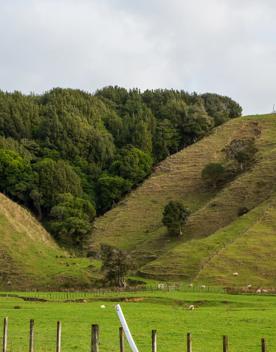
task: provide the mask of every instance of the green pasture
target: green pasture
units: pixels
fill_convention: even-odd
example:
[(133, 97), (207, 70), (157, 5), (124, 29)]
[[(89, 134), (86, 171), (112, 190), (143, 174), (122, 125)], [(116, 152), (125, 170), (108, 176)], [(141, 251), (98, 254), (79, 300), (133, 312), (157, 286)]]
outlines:
[[(2, 322), (6, 315), (9, 319), (9, 351), (19, 352), (28, 351), (28, 332), (30, 319), (35, 319), (35, 352), (55, 351), (56, 323), (59, 319), (62, 323), (62, 351), (66, 352), (77, 351), (89, 351), (91, 324), (100, 324), (100, 351), (105, 352), (119, 351), (118, 334), (119, 323), (115, 310), (115, 306), (119, 300), (140, 352), (151, 351), (151, 329), (158, 329), (158, 352), (178, 352), (185, 351), (186, 333), (191, 331), (193, 338), (193, 351), (208, 352), (222, 351), (222, 335), (229, 335), (230, 351), (249, 352), (260, 351), (260, 341), (263, 336), (267, 339), (268, 351), (276, 351), (276, 296), (238, 295), (232, 295), (221, 293), (188, 292), (176, 291), (171, 292), (161, 291), (143, 291), (132, 293), (69, 293), (24, 293), (24, 296), (34, 296), (50, 300), (46, 302), (28, 302), (20, 298), (2, 295), (0, 299), (0, 318)], [(137, 301), (125, 302), (124, 298), (136, 298)], [(195, 310), (187, 310), (190, 304), (195, 305)], [(73, 300), (82, 298), (85, 302), (74, 302)], [(105, 305), (104, 310), (100, 305)]]

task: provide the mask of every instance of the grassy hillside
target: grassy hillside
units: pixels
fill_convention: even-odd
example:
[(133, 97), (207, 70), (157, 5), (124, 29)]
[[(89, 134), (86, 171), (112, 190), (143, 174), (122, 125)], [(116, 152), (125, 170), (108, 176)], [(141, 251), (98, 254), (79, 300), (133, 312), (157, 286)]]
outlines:
[[(228, 285), (244, 285), (249, 283), (259, 285), (276, 285), (275, 266), (272, 259), (275, 251), (276, 236), (273, 229), (276, 225), (275, 191), (276, 171), (276, 115), (242, 117), (232, 120), (214, 130), (210, 136), (170, 157), (159, 165), (152, 176), (116, 207), (97, 220), (91, 238), (91, 250), (96, 251), (101, 243), (107, 243), (132, 251), (140, 266), (140, 272), (143, 276), (179, 279)], [(222, 149), (235, 138), (254, 137), (258, 148), (257, 161), (251, 169), (238, 177), (217, 193), (206, 191), (201, 179), (201, 172), (206, 163), (224, 160)], [(166, 231), (161, 222), (163, 208), (167, 201), (181, 199), (190, 208), (192, 212), (181, 239), (171, 239), (166, 235)], [(250, 210), (246, 215), (239, 217), (238, 212), (242, 206)], [(239, 272), (239, 277), (232, 276), (235, 271)]]
[(68, 287), (89, 285), (91, 281), (88, 267), (91, 263), (87, 259), (71, 258), (68, 253), (59, 248), (50, 236), (36, 220), (31, 216), (29, 212), (13, 202), (0, 193), (0, 289), (12, 289), (10, 288), (22, 289), (29, 288)]

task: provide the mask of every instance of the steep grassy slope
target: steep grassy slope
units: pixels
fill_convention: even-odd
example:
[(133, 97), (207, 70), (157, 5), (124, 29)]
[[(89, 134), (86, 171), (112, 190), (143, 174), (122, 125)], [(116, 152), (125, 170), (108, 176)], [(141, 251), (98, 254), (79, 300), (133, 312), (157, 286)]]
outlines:
[[(259, 215), (244, 232), (237, 236), (225, 246), (221, 247), (219, 251), (210, 256), (209, 260), (203, 265), (196, 278), (198, 281), (210, 283), (218, 283), (230, 286), (234, 284), (240, 286), (246, 283), (251, 285), (268, 287), (276, 284), (276, 196), (275, 194), (258, 209)], [(233, 278), (233, 272), (239, 272), (238, 277)], [(232, 227), (232, 231), (236, 228), (236, 222)]]
[[(276, 279), (269, 267), (271, 260), (267, 260), (260, 270), (256, 272), (257, 251), (262, 260), (266, 257), (270, 241), (273, 246), (273, 214), (270, 215), (272, 226), (264, 223), (267, 209), (274, 209), (274, 193), (276, 177), (276, 115), (245, 117), (233, 120), (214, 130), (210, 136), (170, 157), (159, 165), (152, 176), (118, 206), (97, 220), (91, 239), (91, 249), (96, 251), (101, 243), (108, 243), (132, 251), (141, 267), (140, 272), (144, 275), (155, 277), (205, 281), (215, 283), (243, 285), (251, 272), (255, 283), (276, 284)], [(238, 177), (219, 192), (215, 194), (206, 191), (201, 179), (201, 171), (207, 163), (223, 160), (224, 155), (222, 149), (234, 139), (255, 136), (258, 149), (256, 164), (248, 171)], [(193, 212), (185, 228), (183, 237), (179, 240), (172, 240), (166, 236), (166, 231), (161, 222), (163, 206), (171, 199), (181, 199)], [(238, 218), (238, 209), (245, 206), (251, 211), (243, 217)], [(241, 264), (245, 269), (238, 278), (234, 278), (232, 274)], [(259, 222), (271, 235), (262, 240)], [(253, 241), (250, 248), (246, 239), (254, 235), (258, 245)], [(265, 272), (266, 280), (262, 279)]]
[(87, 259), (72, 258), (64, 251), (60, 249), (50, 236), (34, 218), (30, 214), (30, 213), (1, 194), (0, 195), (0, 289), (23, 288), (54, 288), (80, 286), (88, 285), (90, 282), (90, 276), (87, 268), (90, 263)]

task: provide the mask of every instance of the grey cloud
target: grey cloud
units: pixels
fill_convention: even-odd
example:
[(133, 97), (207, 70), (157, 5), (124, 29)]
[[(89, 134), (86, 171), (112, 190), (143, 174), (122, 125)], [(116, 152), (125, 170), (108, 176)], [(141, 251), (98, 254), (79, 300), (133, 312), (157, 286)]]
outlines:
[(116, 84), (128, 87), (151, 88), (175, 88), (201, 92), (210, 91), (232, 96), (241, 103), (247, 113), (258, 113), (269, 112), (276, 101), (276, 30), (274, 24), (276, 13), (276, 5), (274, 1), (244, 0), (194, 0), (193, 2), (184, 0), (142, 0), (138, 1), (116, 0), (16, 0), (11, 2), (0, 0), (0, 30), (2, 34), (0, 54), (0, 89), (7, 90), (19, 89), (25, 92), (35, 91), (40, 92), (55, 86), (74, 87), (92, 91), (105, 85)]

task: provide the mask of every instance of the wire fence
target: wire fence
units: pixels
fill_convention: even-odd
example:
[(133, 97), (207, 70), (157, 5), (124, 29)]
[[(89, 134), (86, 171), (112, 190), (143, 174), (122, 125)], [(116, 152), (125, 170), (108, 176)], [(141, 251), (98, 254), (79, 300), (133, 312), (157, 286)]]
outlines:
[[(42, 337), (35, 333), (35, 325), (34, 320), (30, 320), (29, 330), (25, 335), (9, 336), (9, 323), (8, 318), (5, 318), (3, 325), (2, 348), (2, 352), (47, 352), (51, 351), (62, 352), (62, 345), (63, 341), (62, 330), (62, 325), (61, 320), (57, 322), (55, 333), (52, 329), (47, 336)], [(100, 330), (99, 325), (93, 324), (90, 328), (90, 335), (82, 346), (84, 351), (98, 352), (101, 350), (108, 351), (101, 343)], [(112, 351), (126, 352), (127, 351), (124, 331), (122, 327), (119, 327), (117, 344), (116, 342)], [(182, 346), (180, 351), (193, 352), (193, 344), (199, 337), (197, 333), (194, 339), (191, 333), (187, 333), (185, 342), (185, 336), (182, 340)], [(152, 330), (148, 340), (149, 341), (147, 350), (153, 352), (158, 352), (157, 335), (157, 330)], [(225, 335), (221, 337), (219, 352), (231, 352), (231, 339)], [(267, 342), (265, 338), (261, 338), (255, 351), (267, 352)], [(247, 351), (242, 340), (239, 343), (239, 350)], [(76, 344), (73, 349), (80, 352), (80, 345)], [(218, 341), (214, 340), (214, 345), (218, 345)], [(170, 345), (169, 341), (165, 344), (169, 347)], [(217, 347), (215, 350), (218, 351)]]
[(59, 292), (55, 291), (41, 292), (37, 291), (15, 292), (1, 292), (0, 297), (9, 298), (20, 298), (27, 301), (68, 301), (72, 300), (73, 301), (86, 299), (103, 297), (112, 295), (117, 296), (132, 293), (145, 293), (166, 292), (201, 293), (205, 292), (210, 293), (224, 293), (227, 291), (223, 288), (200, 285), (202, 286), (181, 286), (169, 284), (165, 283), (166, 284), (161, 284), (143, 287), (131, 287), (122, 289), (118, 288), (106, 289), (106, 288), (90, 290), (91, 291), (63, 291)]

